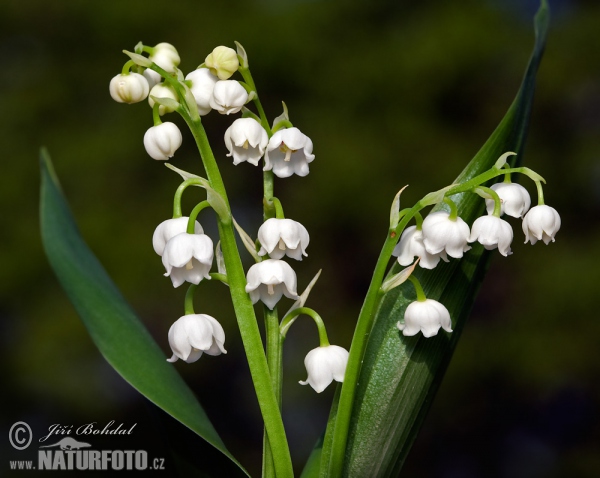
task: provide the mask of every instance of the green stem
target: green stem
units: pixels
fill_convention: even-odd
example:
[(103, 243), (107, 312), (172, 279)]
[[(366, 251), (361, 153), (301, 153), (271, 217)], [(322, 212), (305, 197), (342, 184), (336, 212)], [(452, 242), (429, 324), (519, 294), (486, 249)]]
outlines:
[(276, 218), (279, 219), (285, 219), (285, 217), (281, 203), (278, 198), (274, 197), (272, 197), (272, 203), (274, 204), (276, 213)]
[(324, 347), (330, 345), (324, 323), (322, 319), (318, 313), (312, 309), (306, 307), (302, 307), (293, 310), (284, 318), (279, 328), (281, 337), (285, 339), (287, 333), (291, 326), (299, 315), (305, 314), (312, 318), (318, 329), (320, 342), (320, 346)]
[(193, 302), (194, 294), (199, 285), (194, 284), (190, 284), (186, 293), (184, 303), (184, 307), (185, 315), (195, 314), (194, 309)]
[(131, 67), (136, 66), (135, 62), (132, 60), (128, 60), (124, 65), (122, 69), (122, 75), (126, 75), (130, 74), (130, 71)]
[(494, 208), (492, 214), (494, 216), (500, 218), (501, 212), (501, 204), (502, 206), (501, 200), (497, 192), (490, 188), (480, 186), (473, 191), (477, 193), (477, 190), (481, 191), (491, 196), (494, 201)]
[[(375, 310), (378, 303), (383, 294), (381, 287), (390, 258), (400, 235), (408, 223), (423, 207), (420, 200), (404, 215), (395, 229), (389, 231), (375, 267), (371, 282), (361, 309), (351, 344), (346, 372), (342, 387), (336, 420), (328, 426), (334, 426), (331, 452), (323, 455), (329, 459), (328, 463), (321, 463), (321, 472), (330, 477), (338, 477), (342, 475), (348, 433), (356, 389), (364, 354), (375, 316)], [(326, 434), (331, 434), (329, 429)]]
[[(271, 377), (271, 384), (277, 400), (279, 408), (281, 411), (282, 384), (282, 348), (283, 338), (279, 332), (279, 322), (277, 309), (270, 310), (265, 306), (263, 306), (264, 313), (266, 337), (266, 350), (267, 360)], [(263, 440), (263, 478), (276, 476), (274, 465), (272, 452), (266, 429)]]
[(417, 297), (417, 301), (422, 302), (426, 301), (426, 296), (422, 287), (420, 283), (417, 278), (412, 275), (407, 278), (412, 282), (412, 283), (415, 289)]
[(422, 228), (423, 219), (422, 215), (418, 212), (417, 211), (414, 215), (415, 220), (416, 224), (416, 228), (417, 230), (421, 230)]
[(173, 204), (173, 219), (177, 218), (182, 217), (181, 201), (183, 193), (189, 186), (194, 185), (202, 185), (202, 181), (201, 178), (191, 178), (182, 182), (175, 192)]
[[(280, 477), (293, 477), (292, 463), (282, 419), (276, 396), (272, 387), (270, 374), (266, 358), (263, 352), (263, 346), (252, 303), (245, 290), (246, 280), (235, 238), (233, 221), (225, 222), (219, 216), (218, 226), (231, 296), (257, 397), (273, 455), (273, 461), (276, 475)], [(193, 118), (187, 114), (183, 115), (196, 141), (210, 185), (223, 199), (229, 209), (229, 205), (226, 190), (200, 118)]]
[(516, 168), (502, 169), (493, 168), (467, 181), (449, 189), (445, 195), (447, 196), (451, 196), (459, 193), (466, 192), (498, 176), (513, 173), (520, 173), (525, 175), (535, 181), (540, 180), (544, 182), (543, 178), (529, 168), (525, 167), (520, 167)]
[(191, 234), (195, 234), (195, 222), (198, 215), (202, 210), (210, 206), (208, 200), (204, 200), (195, 206), (191, 212), (188, 221), (186, 233)]
[(543, 190), (542, 186), (541, 181), (535, 181), (536, 186), (538, 195), (538, 205), (545, 205), (544, 198)]
[(217, 273), (209, 273), (210, 277), (213, 279), (220, 281), (225, 284), (228, 284), (228, 280), (226, 275), (225, 274)]
[(450, 207), (450, 211), (449, 218), (452, 221), (456, 221), (458, 216), (458, 210), (456, 204), (452, 200), (447, 197), (446, 197), (442, 200)]
[(163, 123), (160, 117), (160, 106), (158, 103), (154, 103), (153, 108), (152, 106), (153, 120), (154, 126), (157, 126)]

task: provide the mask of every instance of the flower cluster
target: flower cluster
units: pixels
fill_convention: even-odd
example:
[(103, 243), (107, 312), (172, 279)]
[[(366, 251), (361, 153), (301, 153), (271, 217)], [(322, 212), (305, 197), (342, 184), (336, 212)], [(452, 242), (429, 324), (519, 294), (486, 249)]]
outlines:
[[(245, 162), (255, 166), (264, 158), (265, 177), (287, 178), (295, 174), (302, 177), (309, 173), (309, 163), (314, 160), (312, 140), (290, 122), (286, 107), (270, 128), (261, 106), (249, 71), (246, 53), (239, 43), (237, 51), (224, 46), (217, 46), (198, 68), (185, 75), (179, 69), (180, 57), (174, 45), (162, 42), (152, 48), (139, 43), (120, 73), (110, 81), (110, 95), (119, 103), (137, 103), (146, 99), (152, 109), (154, 125), (146, 131), (143, 142), (147, 153), (155, 160), (170, 160), (182, 144), (183, 137), (178, 125), (160, 118), (176, 111), (190, 124), (196, 122), (214, 110), (223, 115), (243, 114), (231, 123), (224, 135), (225, 146), (235, 166)], [(170, 327), (168, 338), (173, 354), (169, 361), (195, 362), (204, 353), (215, 356), (224, 353), (225, 334), (220, 324), (211, 316), (193, 312), (193, 295), (195, 287), (212, 276), (228, 284), (224, 258), (217, 245), (216, 255), (213, 241), (204, 232), (196, 217), (204, 207), (212, 207), (220, 219), (231, 216), (224, 199), (211, 186), (210, 181), (182, 171), (184, 180), (175, 197), (173, 218), (158, 224), (153, 236), (153, 246), (175, 288), (187, 283), (191, 284), (186, 299), (186, 313)], [(267, 218), (258, 231), (259, 248), (255, 248), (247, 234), (237, 229), (257, 263), (247, 270), (245, 291), (253, 305), (261, 301), (268, 311), (273, 311), (283, 296), (299, 301), (292, 309), (312, 316), (319, 329), (321, 346), (309, 352), (305, 362), (308, 373), (307, 383), (320, 393), (332, 380), (342, 381), (348, 357), (347, 350), (329, 344), (323, 323), (316, 312), (302, 307), (305, 300), (298, 295), (296, 273), (283, 257), (301, 261), (311, 240), (306, 228), (298, 222), (284, 217), (281, 204), (270, 190), (264, 198)], [(207, 190), (208, 199), (194, 208), (189, 217), (181, 215), (181, 193), (192, 183)], [(244, 107), (252, 100), (256, 101), (260, 117)], [(217, 255), (218, 273), (211, 273), (213, 258)], [(282, 321), (291, 326), (290, 312)], [(239, 71), (244, 81), (231, 78)]]
[[(527, 190), (521, 185), (510, 182), (510, 174), (506, 173), (505, 182), (493, 184), (490, 188), (474, 187), (472, 191), (485, 197), (487, 214), (476, 219), (471, 227), (459, 217), (456, 205), (447, 197), (443, 199), (450, 207), (450, 211), (436, 211), (429, 214), (423, 221), (417, 213), (417, 224), (404, 229), (399, 242), (393, 252), (401, 266), (409, 266), (418, 257), (420, 266), (425, 269), (434, 269), (441, 260), (448, 262), (448, 256), (459, 259), (472, 248), (467, 244), (477, 241), (487, 250), (497, 249), (505, 257), (512, 254), (510, 246), (513, 239), (513, 231), (511, 225), (499, 217), (505, 215), (522, 219), (522, 228), (525, 235), (525, 242), (529, 241), (533, 244), (541, 239), (547, 244), (553, 240), (561, 225), (560, 216), (553, 208), (544, 204), (541, 189), (541, 178), (534, 173), (532, 176), (538, 187), (539, 197), (539, 204), (530, 209), (531, 199)], [(404, 323), (398, 322), (398, 328), (407, 336), (416, 335), (420, 330), (426, 338), (437, 334), (440, 328), (451, 332), (451, 320), (448, 310), (439, 302), (426, 298), (417, 284), (418, 300), (410, 304), (405, 311)]]

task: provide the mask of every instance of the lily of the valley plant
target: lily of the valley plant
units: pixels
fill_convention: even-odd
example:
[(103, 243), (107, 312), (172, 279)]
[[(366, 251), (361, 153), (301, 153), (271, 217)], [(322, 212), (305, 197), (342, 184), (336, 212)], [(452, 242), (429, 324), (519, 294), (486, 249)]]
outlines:
[[(167, 163), (183, 179), (174, 192), (172, 217), (156, 217), (157, 226), (139, 243), (151, 243), (164, 267), (164, 273), (174, 288), (187, 286), (183, 317), (174, 309), (170, 330), (160, 345), (172, 350), (162, 358), (175, 366), (196, 367), (200, 375), (204, 367), (219, 367), (218, 359), (210, 364), (200, 358), (205, 354), (216, 356), (227, 353), (222, 323), (233, 317), (211, 317), (194, 305), (194, 297), (202, 297), (203, 281), (218, 281), (228, 286), (265, 426), (263, 461), (263, 477), (293, 477), (291, 456), (281, 415), (282, 354), (285, 338), (300, 315), (313, 319), (318, 334), (304, 359), (307, 377), (299, 382), (320, 393), (334, 382), (338, 384), (327, 428), (305, 468), (303, 476), (389, 476), (398, 471), (416, 432), (401, 434), (416, 424), (432, 381), (419, 381), (421, 389), (402, 389), (409, 418), (398, 418), (390, 410), (399, 404), (377, 403), (379, 416), (389, 416), (389, 423), (378, 422), (372, 405), (364, 397), (380, 395), (383, 389), (403, 386), (387, 370), (377, 350), (386, 346), (406, 374), (414, 366), (407, 348), (427, 351), (428, 344), (437, 343), (451, 353), (474, 296), (453, 281), (460, 264), (485, 264), (491, 254), (505, 258), (511, 255), (515, 223), (521, 222), (517, 236), (526, 242), (554, 242), (561, 225), (559, 213), (545, 202), (542, 176), (517, 164), (521, 156), (524, 135), (512, 135), (511, 130), (525, 130), (532, 95), (534, 75), (540, 59), (547, 22), (547, 10), (544, 4), (536, 18), (536, 46), (518, 97), (491, 139), (454, 182), (426, 195), (410, 207), (400, 208), (402, 188), (392, 200), (384, 244), (357, 322), (352, 344), (331, 345), (323, 318), (308, 305), (310, 293), (318, 294), (318, 273), (310, 284), (299, 284), (294, 270), (300, 266), (315, 269), (307, 254), (314, 245), (301, 217), (288, 218), (274, 191), (292, 175), (319, 174), (319, 161), (342, 161), (342, 158), (320, 158), (318, 143), (314, 153), (310, 125), (293, 124), (285, 104), (281, 115), (271, 119), (263, 109), (244, 48), (236, 41), (236, 49), (220, 46), (205, 52), (200, 67), (185, 74), (179, 67), (181, 59), (175, 47), (165, 42), (154, 46), (138, 43), (120, 72), (110, 82), (110, 96), (119, 103), (146, 103), (152, 121), (142, 141), (149, 158), (176, 163), (181, 143), (195, 140), (202, 166), (190, 173)], [(245, 168), (263, 168), (263, 223), (257, 231), (244, 231), (236, 221), (218, 163), (232, 160), (242, 175)], [(222, 136), (228, 157), (215, 159), (203, 125), (219, 113), (231, 119)], [(218, 224), (218, 238), (205, 235), (199, 215), (214, 214)], [(189, 210), (182, 210), (182, 197), (198, 187), (205, 191), (201, 201)], [(531, 181), (537, 193), (537, 205), (532, 207), (530, 193), (514, 180)], [(230, 457), (228, 450), (209, 433), (198, 433)], [(474, 280), (478, 269), (463, 269), (461, 280)], [(257, 313), (264, 315), (265, 344), (261, 338)], [(245, 268), (241, 256), (255, 263)], [(246, 250), (238, 251), (236, 235)], [(179, 412), (161, 405), (176, 417)], [(191, 132), (179, 130), (183, 122)], [(167, 122), (164, 117), (182, 118)], [(210, 301), (206, 296), (197, 303)]]

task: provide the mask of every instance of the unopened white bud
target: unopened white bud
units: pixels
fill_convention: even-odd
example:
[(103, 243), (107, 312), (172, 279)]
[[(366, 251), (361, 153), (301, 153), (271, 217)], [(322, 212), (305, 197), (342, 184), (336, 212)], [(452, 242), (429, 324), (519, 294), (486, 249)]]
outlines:
[[(177, 101), (177, 96), (175, 92), (171, 87), (166, 85), (163, 83), (159, 83), (153, 87), (150, 91), (148, 100), (150, 107), (153, 107), (155, 103), (152, 97), (157, 98), (169, 98)], [(159, 113), (161, 116), (167, 113), (173, 112), (174, 110), (164, 105), (159, 105)]]
[(207, 114), (211, 111), (210, 99), (212, 98), (215, 85), (219, 79), (206, 68), (200, 68), (188, 74), (185, 79), (192, 82), (192, 84), (190, 89), (197, 105), (199, 114), (203, 116)]
[(154, 160), (167, 160), (173, 156), (175, 152), (182, 144), (182, 136), (178, 127), (173, 122), (165, 122), (148, 129), (144, 136), (144, 145), (147, 152)]
[(239, 62), (236, 51), (230, 48), (223, 46), (218, 46), (205, 58), (205, 64), (210, 70), (212, 74), (217, 76), (221, 80), (227, 80), (239, 69)]
[(180, 64), (180, 57), (174, 46), (168, 43), (163, 42), (156, 45), (153, 52), (149, 55), (149, 59), (153, 61), (154, 63), (170, 73), (174, 72), (176, 67)]
[(110, 82), (109, 89), (111, 97), (116, 101), (120, 103), (124, 103), (133, 104), (144, 100), (148, 96), (149, 86), (147, 79), (143, 76), (137, 73), (117, 74)]

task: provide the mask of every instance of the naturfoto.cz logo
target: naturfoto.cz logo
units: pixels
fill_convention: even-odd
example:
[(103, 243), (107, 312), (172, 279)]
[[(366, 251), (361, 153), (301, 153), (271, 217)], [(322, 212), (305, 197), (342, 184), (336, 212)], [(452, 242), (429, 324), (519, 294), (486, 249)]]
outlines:
[[(115, 427), (112, 421), (102, 428), (98, 427), (95, 422), (77, 427), (56, 424), (48, 428), (49, 432), (38, 440), (40, 444), (37, 453), (37, 463), (32, 460), (13, 460), (9, 462), (10, 470), (112, 470), (116, 471), (125, 470), (164, 470), (164, 458), (154, 458), (150, 461), (146, 450), (98, 450), (90, 449), (92, 445), (69, 436), (58, 439), (58, 435), (118, 435), (131, 434), (136, 424), (128, 428), (121, 424)], [(33, 438), (31, 427), (25, 422), (16, 422), (9, 430), (9, 441), (13, 448), (20, 451), (24, 450), (31, 445)], [(55, 440), (47, 440), (53, 436)]]

